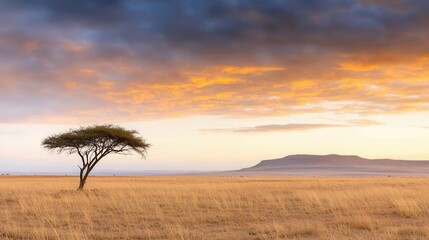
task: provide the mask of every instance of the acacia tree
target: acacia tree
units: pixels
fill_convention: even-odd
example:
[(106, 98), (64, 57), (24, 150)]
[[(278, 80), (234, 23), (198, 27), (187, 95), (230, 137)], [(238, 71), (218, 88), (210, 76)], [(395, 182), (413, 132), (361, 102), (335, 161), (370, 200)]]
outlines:
[(42, 145), (45, 148), (49, 150), (56, 150), (60, 153), (77, 154), (81, 157), (81, 165), (78, 165), (80, 170), (80, 182), (78, 190), (82, 190), (86, 182), (88, 176), (98, 162), (106, 156), (110, 154), (120, 154), (127, 155), (136, 152), (144, 158), (146, 157), (146, 152), (150, 145), (141, 137), (137, 131), (133, 130), (127, 130), (121, 127), (112, 125), (95, 125), (97, 126), (82, 127), (78, 129), (70, 130), (66, 132), (50, 136), (43, 140)]

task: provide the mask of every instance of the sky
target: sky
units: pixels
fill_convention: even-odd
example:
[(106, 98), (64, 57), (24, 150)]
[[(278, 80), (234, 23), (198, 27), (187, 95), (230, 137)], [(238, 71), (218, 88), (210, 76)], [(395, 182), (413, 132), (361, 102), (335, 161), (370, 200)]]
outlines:
[(72, 128), (96, 124), (115, 124), (138, 131), (152, 145), (145, 160), (135, 156), (110, 156), (101, 162), (99, 169), (138, 170), (222, 170), (243, 168), (256, 164), (261, 160), (277, 158), (292, 154), (349, 154), (370, 158), (429, 159), (429, 20), (429, 2), (422, 0), (257, 0), (228, 0), (206, 1), (195, 0), (143, 1), (134, 0), (112, 1), (0, 0), (0, 172), (60, 172), (77, 170), (78, 159), (74, 156), (60, 155), (42, 149), (41, 142), (44, 137)]

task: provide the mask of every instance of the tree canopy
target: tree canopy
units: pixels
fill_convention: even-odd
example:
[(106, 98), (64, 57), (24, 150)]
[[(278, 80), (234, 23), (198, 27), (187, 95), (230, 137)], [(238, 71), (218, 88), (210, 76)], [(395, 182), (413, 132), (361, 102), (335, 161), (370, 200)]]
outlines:
[(97, 126), (82, 127), (78, 129), (70, 130), (66, 132), (50, 136), (43, 140), (42, 145), (45, 148), (51, 150), (56, 150), (60, 153), (77, 154), (80, 156), (83, 165), (78, 167), (81, 169), (80, 176), (81, 183), (78, 189), (82, 189), (87, 177), (90, 172), (99, 161), (110, 153), (117, 154), (122, 154), (126, 155), (135, 152), (142, 156), (142, 158), (146, 158), (146, 152), (150, 145), (141, 137), (137, 131), (133, 130), (127, 130), (121, 127), (112, 125), (95, 125)]

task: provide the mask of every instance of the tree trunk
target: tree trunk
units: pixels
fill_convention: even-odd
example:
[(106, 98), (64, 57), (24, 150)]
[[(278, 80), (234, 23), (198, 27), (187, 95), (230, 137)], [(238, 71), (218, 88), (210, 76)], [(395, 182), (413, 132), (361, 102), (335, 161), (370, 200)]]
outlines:
[(85, 184), (85, 183), (81, 178), (80, 183), (78, 189), (79, 191), (83, 190), (83, 188)]
[(78, 189), (79, 190), (83, 190), (85, 184), (88, 176), (89, 176), (89, 174), (101, 158), (99, 158), (94, 161), (89, 163), (89, 164), (84, 165), (81, 169), (80, 167), (80, 183)]
[[(78, 189), (79, 190), (83, 190), (85, 183), (90, 171), (90, 169), (86, 167), (82, 168), (81, 167), (80, 174), (80, 183)], [(86, 170), (86, 172), (84, 171)], [(85, 175), (84, 173), (85, 172)]]

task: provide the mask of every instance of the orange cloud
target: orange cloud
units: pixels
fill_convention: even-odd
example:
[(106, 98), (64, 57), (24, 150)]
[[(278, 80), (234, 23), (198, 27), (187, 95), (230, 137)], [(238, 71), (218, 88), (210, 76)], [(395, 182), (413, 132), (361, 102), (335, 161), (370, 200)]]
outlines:
[[(408, 80), (409, 71), (399, 72), (394, 79), (390, 79), (391, 72), (382, 66), (382, 70), (372, 74), (358, 74), (353, 70), (323, 69), (324, 73), (320, 74), (321, 78), (301, 79), (300, 74), (289, 71), (276, 71), (277, 67), (270, 68), (263, 66), (264, 71), (249, 70), (245, 68), (238, 70), (233, 70), (241, 74), (231, 75), (223, 69), (231, 69), (227, 67), (211, 67), (204, 69), (189, 71), (183, 70), (179, 74), (170, 76), (175, 80), (166, 79), (156, 82), (127, 81), (120, 85), (108, 81), (108, 87), (102, 87), (96, 84), (92, 89), (100, 99), (118, 109), (128, 109), (126, 113), (136, 119), (158, 117), (171, 117), (191, 115), (207, 115), (252, 116), (279, 116), (312, 112), (333, 112), (366, 115), (428, 110), (429, 95), (424, 90), (429, 84), (429, 80)], [(425, 77), (424, 69), (419, 72), (414, 71), (415, 76), (420, 75)], [(337, 75), (337, 78), (329, 78), (330, 75)], [(128, 68), (130, 72), (135, 72), (132, 68)]]
[(196, 77), (194, 76), (190, 78), (191, 82), (194, 84), (198, 87), (204, 87), (217, 84), (232, 84), (240, 82), (240, 80), (236, 78), (226, 77), (221, 76), (217, 77), (208, 78), (204, 77)]
[[(304, 60), (287, 62), (287, 68), (278, 64), (268, 65), (213, 65), (198, 64), (192, 67), (185, 63), (165, 66), (161, 65), (152, 65), (145, 61), (143, 65), (131, 58), (101, 58), (93, 53), (90, 46), (64, 46), (64, 52), (79, 51), (74, 57), (79, 59), (59, 64), (56, 68), (49, 68), (57, 62), (46, 62), (48, 71), (35, 72), (30, 70), (10, 69), (6, 68), (0, 69), (0, 73), (3, 77), (0, 81), (0, 86), (6, 87), (17, 95), (27, 96), (29, 91), (17, 85), (17, 79), (48, 79), (50, 84), (40, 85), (41, 81), (33, 82), (39, 87), (35, 90), (31, 88), (31, 97), (49, 100), (54, 98), (65, 108), (46, 113), (30, 112), (19, 119), (32, 119), (36, 121), (55, 121), (55, 117), (48, 114), (51, 112), (61, 114), (61, 121), (103, 121), (103, 119), (116, 121), (200, 115), (216, 115), (238, 117), (281, 116), (295, 114), (325, 112), (344, 114), (356, 114), (364, 116), (391, 113), (397, 113), (429, 110), (429, 95), (425, 90), (429, 85), (429, 58), (422, 53), (406, 61), (387, 61), (391, 57), (372, 58), (364, 54), (331, 59), (321, 57), (318, 61), (310, 62)], [(26, 81), (29, 87), (32, 81)]]
[(228, 66), (221, 68), (221, 71), (226, 73), (237, 74), (261, 74), (265, 72), (275, 71), (279, 71), (286, 70), (286, 68), (285, 67), (265, 66), (249, 66), (243, 67), (231, 66)]
[(366, 71), (370, 71), (378, 69), (383, 66), (382, 65), (373, 63), (354, 62), (341, 62), (343, 63), (339, 63), (340, 67), (339, 69), (341, 70), (352, 71), (359, 71), (357, 72)]

